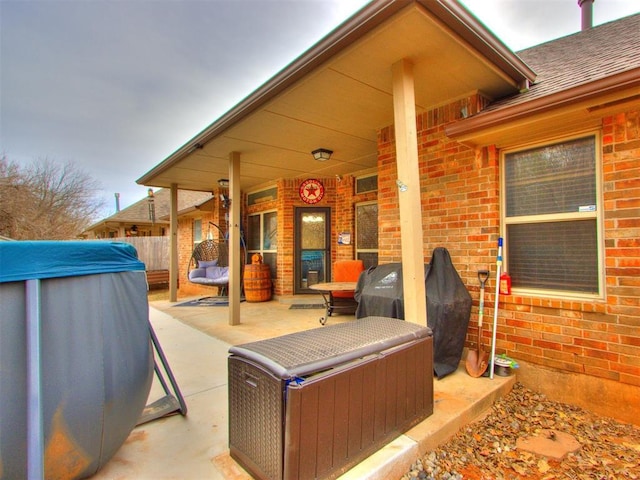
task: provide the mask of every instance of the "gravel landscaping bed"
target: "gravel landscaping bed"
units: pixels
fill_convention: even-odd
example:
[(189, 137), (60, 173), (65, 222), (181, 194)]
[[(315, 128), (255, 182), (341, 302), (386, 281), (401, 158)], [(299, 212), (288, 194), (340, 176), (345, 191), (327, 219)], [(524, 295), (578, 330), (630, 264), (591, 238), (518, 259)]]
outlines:
[[(593, 480), (640, 479), (640, 427), (601, 417), (578, 407), (548, 400), (544, 395), (532, 391), (517, 382), (510, 394), (497, 401), (484, 419), (466, 427), (444, 444), (417, 461), (401, 479), (442, 480), (521, 479), (544, 480), (558, 479)], [(551, 450), (561, 437), (571, 437), (578, 450), (561, 455), (541, 455), (524, 450), (524, 442), (531, 439), (545, 441)]]

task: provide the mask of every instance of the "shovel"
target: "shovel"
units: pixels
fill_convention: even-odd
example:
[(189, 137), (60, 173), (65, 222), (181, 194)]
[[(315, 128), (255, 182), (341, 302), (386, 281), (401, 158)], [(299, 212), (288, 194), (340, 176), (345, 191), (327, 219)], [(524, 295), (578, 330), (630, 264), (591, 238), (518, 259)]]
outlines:
[(489, 277), (489, 270), (478, 270), (478, 277), (481, 286), (480, 291), (479, 316), (478, 325), (478, 334), (477, 351), (469, 350), (466, 361), (466, 369), (470, 376), (475, 377), (479, 377), (484, 374), (488, 366), (488, 352), (484, 352), (482, 346), (482, 330), (484, 307), (484, 302), (485, 284)]

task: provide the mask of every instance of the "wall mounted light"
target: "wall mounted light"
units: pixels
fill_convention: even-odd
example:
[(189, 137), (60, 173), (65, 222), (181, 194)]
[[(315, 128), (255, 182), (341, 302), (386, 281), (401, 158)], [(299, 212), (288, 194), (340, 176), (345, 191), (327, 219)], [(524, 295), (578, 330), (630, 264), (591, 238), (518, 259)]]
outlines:
[(322, 148), (320, 148), (311, 152), (315, 160), (320, 161), (326, 161), (330, 159), (333, 152), (334, 151)]
[(227, 179), (221, 178), (223, 179), (218, 179), (218, 181), (217, 181), (219, 186), (225, 188), (229, 187), (229, 180)]

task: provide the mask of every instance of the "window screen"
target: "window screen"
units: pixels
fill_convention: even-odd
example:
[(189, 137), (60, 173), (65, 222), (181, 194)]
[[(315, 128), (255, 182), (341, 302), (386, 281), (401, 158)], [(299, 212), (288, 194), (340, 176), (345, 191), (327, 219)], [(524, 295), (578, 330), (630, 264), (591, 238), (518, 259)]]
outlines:
[(370, 175), (368, 176), (356, 178), (355, 190), (357, 194), (362, 193), (373, 191), (377, 191), (378, 187), (378, 175)]
[(596, 168), (596, 139), (594, 135), (565, 142), (505, 155), (504, 171), (505, 185), (505, 227), (507, 251), (507, 266), (514, 288), (524, 288), (595, 294), (599, 293), (598, 215), (597, 208)]
[(561, 144), (529, 150), (508, 155), (505, 167), (505, 174), (507, 197), (507, 209), (506, 213), (508, 217), (572, 212), (576, 212), (586, 208), (595, 208), (596, 202), (595, 153), (595, 142), (593, 136)]
[(277, 212), (270, 212), (263, 215), (263, 250), (277, 250)]
[(277, 187), (273, 187), (268, 189), (248, 194), (247, 199), (247, 205), (250, 206), (263, 202), (271, 201), (277, 199), (278, 193)]
[(364, 203), (356, 205), (356, 258), (363, 260), (366, 268), (378, 265), (378, 207), (377, 203)]
[(596, 220), (585, 220), (584, 221), (554, 222), (535, 224), (519, 224), (507, 226), (506, 242), (509, 247), (508, 265), (513, 287), (550, 289), (598, 294), (598, 284), (597, 268), (598, 262)]
[(249, 215), (247, 221), (248, 226), (247, 241), (246, 241), (248, 250), (253, 251), (259, 251), (261, 242), (260, 241), (260, 237), (261, 231), (260, 227), (261, 221), (261, 215)]
[(195, 219), (193, 225), (193, 239), (194, 243), (199, 243), (203, 240), (202, 235), (202, 220), (200, 219)]

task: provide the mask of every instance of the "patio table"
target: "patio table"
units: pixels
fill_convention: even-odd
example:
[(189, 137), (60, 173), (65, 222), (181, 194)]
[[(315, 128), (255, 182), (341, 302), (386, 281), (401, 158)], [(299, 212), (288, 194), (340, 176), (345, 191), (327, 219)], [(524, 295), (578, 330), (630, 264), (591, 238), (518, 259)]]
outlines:
[(331, 305), (331, 293), (339, 291), (354, 291), (358, 282), (322, 282), (324, 283), (319, 283), (309, 286), (310, 289), (318, 291), (322, 296), (325, 306), (325, 315), (318, 320), (324, 326), (328, 318), (334, 310), (345, 309), (352, 309), (353, 307), (349, 305)]

